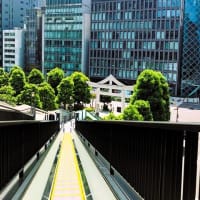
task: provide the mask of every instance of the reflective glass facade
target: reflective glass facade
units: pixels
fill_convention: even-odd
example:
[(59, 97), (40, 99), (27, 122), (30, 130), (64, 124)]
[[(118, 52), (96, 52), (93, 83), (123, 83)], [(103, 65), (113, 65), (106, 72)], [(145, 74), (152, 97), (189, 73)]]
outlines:
[(178, 83), (178, 70), (180, 65), (179, 61), (180, 53), (179, 49), (181, 38), (180, 29), (181, 31), (181, 0), (120, 0), (116, 1), (112, 0), (92, 0), (91, 27), (91, 34), (89, 66), (89, 76), (93, 79), (101, 79), (111, 74), (123, 81), (132, 83), (136, 80), (141, 71), (147, 68), (161, 71), (166, 77), (171, 86), (173, 94), (177, 93)]
[[(0, 66), (2, 66), (3, 65), (2, 54), (3, 53), (2, 50), (3, 36), (2, 27), (2, 13), (0, 16)], [(2, 0), (0, 0), (0, 10), (2, 10)]]
[(199, 95), (199, 90), (195, 90), (199, 87), (200, 83), (200, 0), (185, 0), (184, 10), (183, 31), (183, 43), (182, 50), (181, 77), (181, 95), (184, 96), (191, 95), (195, 96)]
[(36, 9), (31, 9), (27, 10), (26, 24), (25, 41), (25, 70), (27, 71), (31, 71), (32, 68), (37, 68), (41, 70), (42, 64), (42, 10), (39, 8), (34, 8)]
[(45, 74), (49, 71), (55, 67), (59, 67), (63, 69), (66, 74), (70, 74), (74, 71), (81, 71), (82, 47), (82, 30), (83, 26), (82, 5), (80, 1), (73, 1), (61, 0), (55, 1), (47, 0), (46, 3), (45, 19), (44, 34), (44, 72)]

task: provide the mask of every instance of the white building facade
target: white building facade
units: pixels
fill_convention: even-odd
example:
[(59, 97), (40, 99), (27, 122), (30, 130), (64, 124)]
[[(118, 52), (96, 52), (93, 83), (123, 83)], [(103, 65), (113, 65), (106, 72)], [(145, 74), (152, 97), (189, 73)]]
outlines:
[(94, 93), (96, 97), (95, 102), (95, 111), (98, 112), (103, 109), (102, 108), (103, 103), (100, 102), (100, 96), (109, 96), (118, 100), (116, 101), (111, 101), (109, 109), (113, 112), (122, 112), (127, 105), (127, 101), (128, 103), (133, 92), (133, 85), (126, 85), (119, 81), (112, 75), (110, 74), (109, 76), (102, 80), (96, 83), (94, 82), (88, 82), (88, 84), (92, 89), (92, 93)]
[(4, 70), (8, 72), (10, 71), (12, 67), (16, 65), (21, 67), (24, 68), (24, 59), (25, 41), (24, 43), (25, 37), (25, 30), (16, 28), (17, 29), (11, 30), (4, 30), (3, 33), (3, 66)]

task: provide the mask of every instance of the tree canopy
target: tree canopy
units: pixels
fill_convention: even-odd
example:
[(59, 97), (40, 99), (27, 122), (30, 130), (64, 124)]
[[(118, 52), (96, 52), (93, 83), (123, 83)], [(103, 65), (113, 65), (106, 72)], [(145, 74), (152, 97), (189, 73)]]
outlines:
[(21, 92), (17, 97), (17, 99), (18, 103), (27, 104), (35, 107), (42, 108), (42, 104), (40, 100), (39, 92), (38, 87), (34, 84), (25, 83), (27, 84), (24, 86), (24, 90), (22, 91)]
[(16, 95), (20, 94), (20, 93), (24, 88), (26, 81), (25, 75), (24, 71), (21, 68), (17, 67), (15, 69), (11, 70), (9, 81), (10, 84), (16, 92)]
[(43, 82), (44, 81), (44, 77), (41, 71), (35, 68), (33, 68), (29, 74), (27, 78), (28, 78), (28, 82), (34, 84), (39, 84)]
[(4, 72), (3, 68), (0, 68), (0, 87), (8, 85), (8, 81), (9, 79), (8, 74), (5, 72)]
[(58, 90), (57, 101), (59, 104), (63, 104), (64, 106), (64, 108), (66, 108), (66, 104), (70, 104), (69, 105), (73, 103), (73, 89), (74, 85), (72, 80), (71, 77), (67, 77), (63, 79), (62, 80), (58, 86), (57, 89)]
[(61, 69), (57, 67), (53, 69), (48, 73), (47, 74), (47, 82), (51, 85), (54, 90), (56, 95), (57, 95), (57, 87), (60, 83), (61, 81), (64, 77), (64, 71)]
[(139, 112), (137, 108), (133, 105), (130, 104), (124, 109), (123, 114), (123, 119), (126, 120), (136, 120), (143, 121), (143, 117)]
[(4, 86), (0, 87), (0, 101), (4, 101), (5, 102), (11, 104), (11, 105), (16, 103), (15, 92), (11, 86)]
[(150, 105), (150, 109), (152, 113), (153, 119), (153, 120), (158, 121), (168, 121), (170, 117), (169, 100), (169, 87), (165, 77), (163, 76), (161, 72), (156, 71), (152, 70), (144, 70), (138, 77), (138, 78), (134, 87), (134, 91), (130, 102), (133, 105), (137, 100), (141, 100), (148, 101)]
[(66, 105), (70, 106), (70, 110), (73, 108), (73, 104), (77, 104), (80, 106), (79, 109), (82, 109), (84, 103), (89, 103), (92, 96), (90, 93), (91, 88), (88, 85), (87, 81), (89, 81), (88, 77), (83, 74), (79, 72), (75, 72), (70, 76), (64, 78), (64, 72), (61, 68), (56, 68), (52, 70), (48, 73), (47, 78), (48, 82), (46, 82), (44, 77), (40, 70), (36, 69), (32, 69), (30, 73), (26, 76), (22, 68), (18, 66), (14, 66), (8, 75), (3, 69), (0, 69), (0, 100), (2, 100), (13, 104), (14, 103), (25, 104), (33, 106), (47, 110), (52, 110), (58, 108), (58, 104), (62, 105), (63, 104), (66, 109)]
[(55, 99), (56, 98), (54, 90), (51, 86), (51, 85), (46, 82), (44, 82), (40, 84), (38, 88), (39, 90), (40, 102), (41, 100), (42, 105), (42, 109), (47, 110), (45, 111), (49, 110), (53, 110), (57, 108), (57, 105)]
[(71, 76), (72, 79), (74, 84), (74, 92), (73, 96), (75, 104), (79, 105), (83, 105), (83, 103), (89, 103), (90, 101), (91, 95), (90, 93), (91, 89), (87, 82), (88, 80), (89, 82), (89, 78), (82, 73), (80, 72), (74, 72)]

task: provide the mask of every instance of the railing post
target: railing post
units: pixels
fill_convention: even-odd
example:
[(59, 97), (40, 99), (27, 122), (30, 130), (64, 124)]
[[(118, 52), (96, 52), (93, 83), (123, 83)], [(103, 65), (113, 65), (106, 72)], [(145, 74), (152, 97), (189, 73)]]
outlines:
[(195, 200), (199, 200), (200, 196), (199, 197), (199, 192), (200, 188), (199, 190), (200, 182), (200, 132), (198, 132), (198, 143), (197, 158), (197, 163), (196, 178), (196, 189), (195, 196)]
[(39, 160), (40, 156), (40, 152), (37, 152), (36, 157), (37, 160)]
[(185, 149), (186, 139), (185, 141), (186, 135), (186, 130), (184, 130), (183, 139), (183, 146), (182, 161), (182, 167), (181, 182), (181, 196), (180, 200), (183, 200), (183, 196), (184, 184), (184, 176), (185, 172), (184, 174), (185, 170)]
[(24, 175), (24, 169), (22, 168), (19, 173), (19, 179), (22, 179)]

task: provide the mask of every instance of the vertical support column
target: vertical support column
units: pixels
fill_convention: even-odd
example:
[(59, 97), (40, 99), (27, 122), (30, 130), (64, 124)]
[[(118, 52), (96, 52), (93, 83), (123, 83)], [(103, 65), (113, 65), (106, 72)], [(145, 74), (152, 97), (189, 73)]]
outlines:
[(184, 179), (185, 165), (185, 149), (186, 139), (185, 141), (186, 135), (186, 130), (184, 130), (183, 141), (183, 147), (182, 162), (182, 167), (181, 182), (181, 196), (180, 200), (183, 200), (183, 195), (184, 183)]
[(19, 179), (22, 179), (24, 176), (24, 168), (22, 168), (19, 173)]
[(98, 112), (99, 112), (99, 108), (100, 104), (99, 106), (100, 102), (100, 88), (97, 88), (96, 90), (96, 94), (95, 107), (95, 111)]
[(124, 89), (120, 90), (122, 91), (122, 98), (121, 99), (122, 103), (122, 107), (121, 111), (123, 111), (125, 107), (125, 90)]
[(197, 159), (197, 163), (196, 178), (196, 189), (195, 196), (195, 200), (199, 200), (200, 196), (199, 197), (199, 192), (200, 188), (199, 190), (200, 184), (200, 132), (198, 132), (198, 144)]

